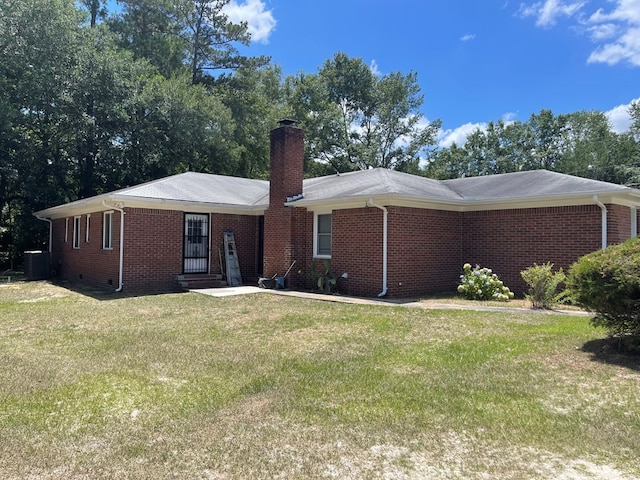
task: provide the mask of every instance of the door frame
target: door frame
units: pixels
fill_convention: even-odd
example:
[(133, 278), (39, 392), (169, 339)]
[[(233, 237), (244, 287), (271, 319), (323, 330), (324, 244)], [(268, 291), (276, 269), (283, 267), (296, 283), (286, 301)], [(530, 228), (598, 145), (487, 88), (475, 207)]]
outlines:
[(185, 212), (183, 222), (182, 268), (184, 274), (208, 274), (210, 270), (210, 246), (211, 214), (206, 214)]

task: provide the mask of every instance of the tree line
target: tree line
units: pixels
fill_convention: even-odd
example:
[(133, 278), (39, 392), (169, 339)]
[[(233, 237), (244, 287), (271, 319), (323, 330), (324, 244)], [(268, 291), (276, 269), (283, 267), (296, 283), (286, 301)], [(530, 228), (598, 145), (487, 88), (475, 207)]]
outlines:
[(23, 250), (46, 246), (47, 226), (31, 216), (33, 211), (186, 171), (194, 171), (268, 179), (269, 131), (282, 117), (297, 118), (306, 135), (305, 171), (310, 176), (374, 167), (390, 168), (436, 178), (450, 178), (538, 168), (545, 168), (627, 184), (640, 184), (640, 106), (632, 106), (633, 126), (629, 133), (613, 134), (604, 114), (590, 111), (558, 116), (546, 110), (524, 122), (497, 122), (472, 134), (463, 146), (437, 147), (440, 120), (427, 122), (420, 113), (424, 100), (415, 72), (377, 75), (360, 59), (338, 52), (313, 72), (286, 76), (268, 57), (247, 55), (251, 41), (247, 23), (232, 23), (223, 11), (230, 0), (118, 0), (119, 11), (109, 11), (106, 0), (3, 0), (0, 16), (0, 269), (18, 266)]
[(455, 144), (439, 150), (432, 155), (423, 172), (427, 176), (444, 179), (504, 173), (526, 170), (545, 169), (640, 188), (640, 102), (633, 102), (628, 109), (632, 122), (628, 132), (614, 133), (606, 115), (598, 111), (587, 111), (555, 115), (548, 109), (532, 115), (526, 122), (490, 122), (486, 129), (478, 129), (468, 136), (464, 145), (460, 147)]

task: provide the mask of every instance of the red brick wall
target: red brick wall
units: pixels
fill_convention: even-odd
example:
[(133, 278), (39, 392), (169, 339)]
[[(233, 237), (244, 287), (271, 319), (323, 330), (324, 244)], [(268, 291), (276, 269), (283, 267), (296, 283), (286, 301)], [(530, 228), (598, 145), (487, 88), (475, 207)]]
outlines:
[(113, 235), (113, 250), (102, 250), (103, 234), (103, 212), (92, 212), (90, 217), (89, 242), (86, 242), (86, 236), (87, 214), (81, 216), (80, 240), (80, 249), (73, 249), (73, 217), (69, 217), (68, 221), (67, 242), (65, 242), (65, 219), (58, 219), (53, 221), (52, 256), (52, 273), (55, 278), (76, 283), (81, 283), (104, 289), (117, 288), (118, 282), (120, 213), (114, 210), (112, 227)]
[(303, 193), (302, 189), (304, 173), (304, 130), (293, 126), (281, 126), (270, 131), (270, 203), (281, 205), (289, 197)]
[[(383, 267), (382, 261), (383, 247), (383, 213), (380, 209), (374, 207), (356, 209), (334, 210), (332, 216), (332, 247), (331, 270), (338, 278), (344, 273), (348, 273), (348, 279), (339, 279), (339, 288), (341, 292), (352, 295), (375, 296), (381, 292), (383, 287), (382, 281)], [(321, 259), (319, 265), (319, 270), (324, 271)]]
[(389, 215), (389, 231), (388, 296), (414, 296), (431, 292), (453, 291), (457, 287), (461, 262), (461, 225), (460, 214), (455, 212), (396, 207), (388, 207)]
[[(184, 212), (152, 209), (126, 208), (125, 213), (123, 277), (124, 291), (137, 292), (175, 291), (178, 287), (175, 277), (183, 272), (183, 258)], [(81, 241), (79, 249), (72, 249), (73, 229), (73, 218), (69, 217), (68, 242), (64, 242), (65, 218), (53, 221), (52, 269), (55, 275), (61, 279), (105, 289), (116, 289), (119, 285), (120, 212), (113, 211), (113, 250), (102, 250), (103, 212), (92, 212), (90, 223), (90, 242), (86, 244), (86, 214), (81, 217)], [(220, 273), (219, 254), (224, 231), (233, 231), (242, 275), (250, 283), (254, 283), (260, 267), (258, 256), (259, 241), (259, 217), (252, 216), (215, 214), (211, 216), (210, 239), (211, 252), (210, 269), (212, 273)]]
[[(302, 193), (303, 173), (304, 135), (303, 130), (292, 126), (281, 126), (271, 131), (270, 170), (270, 202), (269, 207), (265, 214), (263, 274), (268, 277), (275, 275), (284, 275), (289, 266), (302, 252), (295, 250), (300, 247), (301, 242), (296, 239), (296, 232), (305, 231), (305, 223), (295, 209), (283, 206), (287, 198)], [(296, 279), (293, 278), (289, 281), (295, 283)]]
[(125, 208), (124, 255), (123, 275), (124, 279), (124, 291), (133, 292), (171, 291), (177, 289), (176, 276), (183, 271), (182, 251), (184, 230), (184, 213), (179, 211), (133, 208)]
[[(388, 206), (388, 297), (401, 297), (456, 290), (463, 263), (479, 264), (493, 269), (508, 286), (518, 294), (523, 293), (526, 287), (520, 276), (520, 271), (536, 263), (540, 264), (549, 261), (566, 270), (577, 258), (601, 247), (601, 210), (595, 205), (471, 212), (463, 213)], [(348, 279), (338, 279), (340, 293), (375, 297), (382, 289), (382, 234), (383, 212), (377, 208), (333, 210), (331, 272), (338, 277), (344, 272), (348, 272)], [(609, 244), (624, 241), (630, 234), (630, 208), (609, 205)], [(312, 258), (313, 232), (313, 213), (306, 213), (306, 253), (299, 257), (305, 259), (305, 273), (309, 272), (309, 265), (315, 261), (318, 272), (323, 270), (323, 260)], [(307, 279), (306, 288), (315, 288)]]
[(608, 245), (621, 243), (630, 238), (631, 228), (631, 208), (619, 205), (606, 205), (607, 209), (607, 241)]
[(262, 270), (261, 259), (258, 254), (261, 240), (259, 233), (259, 225), (260, 217), (254, 216), (223, 214), (212, 214), (211, 219), (211, 273), (221, 273), (220, 262), (221, 255), (224, 263), (223, 244), (223, 233), (227, 231), (233, 232), (236, 245), (238, 259), (243, 282), (247, 284), (256, 284), (258, 277)]
[[(525, 288), (519, 272), (529, 266), (549, 261), (565, 269), (580, 256), (601, 248), (601, 210), (595, 205), (578, 206), (457, 213), (401, 207), (388, 207), (388, 296), (400, 297), (455, 290), (463, 264), (467, 262), (491, 268), (515, 292), (522, 293)], [(183, 212), (147, 209), (126, 209), (125, 230), (124, 291), (170, 291), (176, 289), (175, 276), (182, 272)], [(332, 245), (331, 272), (338, 277), (346, 271), (348, 278), (338, 280), (340, 293), (375, 297), (382, 289), (382, 235), (383, 213), (379, 208), (334, 210), (332, 218)], [(69, 217), (68, 242), (64, 242), (65, 218), (53, 221), (52, 262), (53, 273), (62, 279), (108, 289), (118, 287), (120, 212), (113, 211), (113, 250), (102, 250), (103, 212), (92, 212), (90, 223), (90, 241), (86, 243), (86, 215), (81, 216), (80, 249), (72, 249), (73, 217)], [(292, 260), (298, 261), (286, 280), (292, 288), (315, 288), (309, 276), (311, 263), (317, 263), (317, 271), (323, 271), (323, 259), (313, 259), (313, 213), (301, 208), (288, 208), (276, 205), (265, 214), (264, 264), (266, 276), (284, 273)], [(211, 273), (220, 273), (219, 250), (222, 243), (222, 231), (234, 231), (242, 276), (251, 284), (260, 273), (259, 228), (260, 217), (222, 214), (213, 214), (211, 218)], [(610, 245), (626, 240), (630, 234), (630, 208), (608, 204), (608, 240)]]
[[(454, 290), (457, 284), (460, 259), (460, 247), (459, 242), (460, 220), (459, 213), (398, 207), (388, 207), (388, 232), (387, 295), (395, 297), (418, 295), (422, 293)], [(362, 296), (377, 296), (383, 290), (383, 211), (375, 206), (355, 209), (333, 210), (332, 215), (332, 253), (330, 261), (330, 272), (338, 278), (339, 293)], [(317, 272), (324, 272), (324, 260), (312, 258), (314, 214), (310, 212), (305, 215), (307, 254), (299, 256), (305, 260), (306, 288), (316, 288), (308, 279), (311, 263), (315, 263)], [(347, 279), (341, 278), (342, 273), (347, 273)]]
[(601, 248), (601, 209), (595, 205), (471, 212), (462, 213), (462, 262), (490, 268), (517, 294), (524, 292), (526, 287), (520, 276), (520, 271), (536, 263), (552, 262), (556, 268), (561, 267), (566, 270), (578, 257)]

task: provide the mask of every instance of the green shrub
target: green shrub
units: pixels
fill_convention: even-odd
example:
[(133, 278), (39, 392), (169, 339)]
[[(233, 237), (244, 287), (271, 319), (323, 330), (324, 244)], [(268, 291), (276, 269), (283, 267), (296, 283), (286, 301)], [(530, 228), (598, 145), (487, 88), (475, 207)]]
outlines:
[(561, 267), (557, 272), (553, 273), (553, 264), (549, 262), (541, 265), (536, 264), (520, 272), (522, 278), (530, 288), (525, 297), (532, 302), (533, 308), (549, 309), (561, 301), (565, 296), (564, 292), (558, 293), (558, 286), (565, 281), (566, 277)]
[(640, 239), (636, 238), (617, 245), (583, 256), (569, 268), (567, 283), (572, 300), (590, 311), (595, 312), (595, 316), (592, 321), (594, 325), (605, 327), (611, 336), (622, 337), (631, 336), (640, 338)]
[(463, 267), (464, 272), (460, 277), (461, 281), (457, 290), (467, 298), (473, 300), (489, 300), (508, 301), (515, 296), (490, 269), (477, 266), (473, 268), (467, 262)]
[(337, 288), (337, 280), (335, 276), (330, 272), (330, 263), (327, 259), (323, 263), (324, 271), (319, 273), (316, 269), (316, 264), (314, 263), (311, 264), (311, 276), (315, 284), (320, 291), (326, 294), (332, 294), (336, 292)]

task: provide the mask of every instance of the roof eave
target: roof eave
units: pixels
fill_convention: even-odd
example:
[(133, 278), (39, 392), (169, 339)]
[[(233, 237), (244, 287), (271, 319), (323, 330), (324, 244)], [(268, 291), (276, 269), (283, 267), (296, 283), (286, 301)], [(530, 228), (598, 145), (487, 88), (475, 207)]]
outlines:
[(452, 200), (433, 199), (415, 196), (391, 194), (375, 195), (365, 195), (343, 199), (319, 199), (315, 200), (303, 199), (285, 203), (288, 207), (302, 207), (312, 210), (342, 209), (364, 207), (369, 199), (373, 198), (378, 204), (454, 211), (470, 211), (552, 207), (590, 204), (594, 203), (593, 196), (597, 195), (600, 202), (618, 204), (630, 207), (640, 207), (640, 193), (636, 194), (633, 189), (625, 190), (584, 192), (576, 194), (551, 195), (532, 197), (514, 197), (497, 200), (493, 199), (481, 200), (474, 199)]
[(262, 204), (252, 205), (241, 205), (174, 200), (115, 194), (105, 194), (50, 208), (33, 213), (36, 217), (43, 218), (56, 219), (109, 209), (102, 202), (113, 203), (117, 202), (121, 208), (145, 208), (167, 210), (178, 210), (199, 213), (225, 213), (257, 216), (263, 214), (267, 206)]

